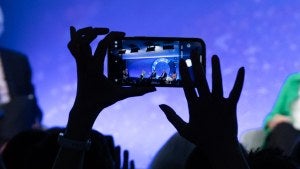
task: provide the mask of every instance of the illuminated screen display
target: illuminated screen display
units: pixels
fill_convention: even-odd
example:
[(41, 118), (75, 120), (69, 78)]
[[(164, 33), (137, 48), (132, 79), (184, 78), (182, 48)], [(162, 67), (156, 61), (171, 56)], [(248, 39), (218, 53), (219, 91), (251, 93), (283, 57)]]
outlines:
[[(204, 69), (205, 67), (205, 47), (202, 40), (186, 39), (177, 40), (179, 39), (161, 38), (157, 39), (152, 37), (151, 39), (147, 38), (142, 39), (132, 38), (131, 39), (115, 41), (109, 52), (108, 59), (109, 64), (108, 69), (108, 77), (118, 84), (126, 86), (127, 85), (133, 85), (148, 86), (150, 85), (164, 87), (178, 87), (182, 86), (181, 77), (179, 71), (179, 61), (182, 60), (186, 63), (191, 73), (192, 73), (190, 54), (192, 50), (198, 50), (200, 60), (203, 64)], [(194, 76), (191, 74), (192, 80)]]

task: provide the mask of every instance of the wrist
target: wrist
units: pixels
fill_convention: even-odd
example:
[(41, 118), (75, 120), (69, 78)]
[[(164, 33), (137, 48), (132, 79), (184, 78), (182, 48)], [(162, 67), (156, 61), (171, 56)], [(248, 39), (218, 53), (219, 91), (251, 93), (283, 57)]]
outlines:
[[(92, 129), (93, 123), (94, 122), (90, 122), (90, 119), (82, 117), (81, 117), (82, 115), (78, 113), (79, 114), (76, 114), (74, 109), (73, 108), (70, 112), (67, 124), (64, 135), (68, 138), (78, 140), (82, 140), (80, 141), (86, 140), (89, 136)], [(84, 113), (86, 112), (82, 112), (82, 114)]]
[(81, 151), (85, 151), (89, 150), (89, 149), (91, 145), (91, 140), (89, 139), (85, 140), (87, 141), (82, 141), (71, 139), (65, 136), (64, 133), (59, 133), (58, 140), (58, 144), (62, 147), (68, 149), (76, 150)]
[(77, 106), (79, 105), (75, 103), (70, 111), (66, 128), (64, 135), (68, 138), (82, 141), (87, 139), (88, 138), (89, 138), (92, 128), (97, 116), (94, 115), (99, 114), (99, 112), (87, 107), (83, 106)]
[(229, 154), (239, 154), (243, 152), (242, 149), (241, 145), (238, 140), (232, 140), (228, 141), (224, 140), (226, 141), (214, 141), (210, 143), (212, 144), (206, 144), (209, 146), (205, 146), (203, 149), (209, 154), (212, 154), (214, 156), (218, 155), (222, 157), (223, 155), (223, 157)]
[(198, 144), (197, 142), (196, 145), (196, 146), (210, 149), (210, 147), (224, 147), (225, 144), (228, 147), (233, 147), (239, 145), (239, 141), (237, 137), (238, 136), (228, 135), (215, 135), (213, 136), (207, 137), (205, 140), (203, 137), (202, 141), (200, 137)]
[(246, 155), (241, 146), (240, 143), (236, 142), (230, 142), (230, 144), (220, 141), (220, 143), (215, 145), (215, 146), (211, 144), (208, 147), (204, 148), (204, 151), (207, 156), (208, 157), (210, 162), (213, 166), (213, 168), (228, 169), (237, 169), (235, 168), (244, 169), (249, 169), (248, 163), (246, 157)]

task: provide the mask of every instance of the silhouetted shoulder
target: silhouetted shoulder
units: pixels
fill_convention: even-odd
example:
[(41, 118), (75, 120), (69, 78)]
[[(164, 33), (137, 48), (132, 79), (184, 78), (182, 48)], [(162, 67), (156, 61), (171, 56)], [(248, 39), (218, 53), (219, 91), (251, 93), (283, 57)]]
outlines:
[(25, 54), (15, 50), (6, 48), (0, 48), (0, 51), (1, 57), (19, 58), (20, 59), (22, 58), (26, 60), (27, 58), (27, 56)]
[(288, 81), (292, 81), (291, 82), (300, 80), (300, 72), (298, 72), (290, 74), (287, 78)]

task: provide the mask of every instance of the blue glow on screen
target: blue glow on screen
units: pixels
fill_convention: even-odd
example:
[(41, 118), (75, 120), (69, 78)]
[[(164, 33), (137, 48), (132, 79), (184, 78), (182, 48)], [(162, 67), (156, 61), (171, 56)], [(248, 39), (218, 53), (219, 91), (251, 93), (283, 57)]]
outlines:
[[(207, 74), (209, 81), (211, 76), (210, 63), (210, 56), (217, 53), (220, 57), (226, 96), (231, 89), (238, 68), (244, 65), (246, 72), (245, 85), (238, 106), (238, 112), (239, 134), (248, 129), (260, 127), (265, 116), (271, 109), (281, 86), (287, 75), (299, 71), (300, 67), (300, 9), (299, 11), (300, 1), (285, 0), (269, 1), (258, 0), (240, 1), (231, 0), (227, 1), (218, 0), (206, 1), (202, 0), (180, 1), (155, 0), (147, 1), (129, 0), (125, 1), (117, 0), (82, 0), (64, 1), (54, 0), (50, 1), (40, 0), (31, 1), (15, 0), (1, 0), (0, 4), (4, 14), (4, 31), (0, 39), (0, 45), (18, 50), (28, 55), (33, 69), (33, 77), (39, 102), (44, 114), (43, 123), (47, 126), (64, 126), (75, 97), (76, 87), (76, 72), (75, 63), (67, 48), (67, 44), (69, 40), (69, 26), (74, 25), (77, 29), (88, 26), (101, 27), (107, 27), (115, 31), (124, 31), (129, 36), (161, 36), (194, 37), (201, 38), (205, 41), (207, 50)], [(130, 157), (135, 160), (137, 168), (146, 168), (159, 148), (176, 131), (167, 120), (157, 105), (164, 103), (169, 104), (186, 120), (188, 116), (186, 102), (182, 90), (178, 88), (158, 88), (156, 92), (144, 96), (121, 101), (103, 111), (93, 127), (105, 134), (112, 134), (117, 144), (130, 151)]]

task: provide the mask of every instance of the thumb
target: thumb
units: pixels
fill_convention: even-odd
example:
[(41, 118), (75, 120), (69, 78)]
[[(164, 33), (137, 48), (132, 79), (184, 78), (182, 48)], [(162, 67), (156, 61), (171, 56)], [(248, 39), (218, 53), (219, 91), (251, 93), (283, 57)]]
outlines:
[(121, 165), (121, 159), (120, 155), (121, 151), (121, 147), (120, 146), (116, 146), (114, 151), (115, 155), (114, 153), (115, 158), (114, 161), (115, 159), (115, 164), (114, 168), (116, 169), (120, 169)]
[(182, 132), (186, 126), (187, 125), (185, 121), (182, 120), (180, 116), (178, 116), (174, 110), (169, 106), (164, 104), (162, 104), (158, 106), (161, 108), (161, 109), (165, 114), (169, 122), (175, 127), (179, 134), (183, 134)]

